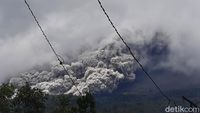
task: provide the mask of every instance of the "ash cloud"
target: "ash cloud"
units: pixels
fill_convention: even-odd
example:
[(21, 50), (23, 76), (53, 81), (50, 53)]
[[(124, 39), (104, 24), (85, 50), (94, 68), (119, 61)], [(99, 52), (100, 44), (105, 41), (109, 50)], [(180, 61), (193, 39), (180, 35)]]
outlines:
[[(162, 31), (167, 37), (170, 40), (168, 44), (170, 52), (168, 62), (160, 65), (165, 66), (188, 73), (193, 70), (198, 70), (200, 66), (199, 55), (200, 57), (199, 46), (200, 36), (199, 29), (200, 21), (199, 7), (200, 1), (196, 0), (147, 0), (126, 0), (122, 1), (118, 0), (101, 0), (120, 32), (121, 32), (128, 42), (138, 45), (142, 45), (146, 42), (150, 42), (157, 31)], [(71, 1), (57, 0), (33, 0), (35, 1), (28, 0), (35, 13), (52, 43), (60, 55), (64, 56), (66, 61), (70, 60), (77, 56), (85, 51), (95, 50), (112, 41), (116, 36), (99, 7), (97, 2), (94, 0), (83, 1), (75, 0)], [(24, 71), (31, 68), (35, 65), (42, 64), (49, 62), (55, 61), (55, 57), (53, 55), (34, 22), (23, 1), (9, 0), (1, 0), (0, 5), (0, 80), (2, 83), (8, 76), (15, 76), (16, 73)], [(148, 55), (143, 57), (148, 61)], [(159, 37), (165, 40), (166, 37)]]
[(53, 94), (53, 95), (66, 93), (67, 94), (80, 95), (79, 90), (83, 94), (89, 91), (93, 93), (102, 92), (111, 92), (116, 89), (121, 80), (127, 80), (131, 81), (135, 79), (135, 71), (137, 67), (131, 56), (127, 54), (128, 52), (123, 45), (117, 42), (113, 42), (98, 50), (91, 52), (87, 52), (80, 55), (76, 62), (72, 62), (70, 65), (66, 64), (64, 66), (69, 73), (65, 73), (64, 69), (59, 65), (52, 65), (50, 70), (46, 71), (42, 70), (41, 72), (37, 70), (33, 70), (29, 72), (20, 74), (16, 77), (11, 78), (9, 82), (14, 85), (18, 87), (24, 86), (27, 81), (32, 87), (36, 87), (40, 89), (49, 94)]

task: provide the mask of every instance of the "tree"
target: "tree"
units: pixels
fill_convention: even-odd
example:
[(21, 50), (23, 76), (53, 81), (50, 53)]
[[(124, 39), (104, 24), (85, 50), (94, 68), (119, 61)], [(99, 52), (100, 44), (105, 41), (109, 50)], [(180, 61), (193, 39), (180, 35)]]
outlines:
[(58, 95), (57, 99), (56, 103), (57, 101), (56, 109), (55, 107), (54, 113), (77, 113), (77, 108), (71, 105), (71, 101), (69, 97), (69, 95)]
[(46, 101), (45, 95), (42, 91), (36, 88), (33, 88), (33, 90), (27, 82), (26, 85), (21, 87), (18, 91), (16, 96), (13, 101), (15, 113), (45, 113), (45, 99)]
[(53, 113), (96, 113), (95, 105), (95, 101), (93, 96), (89, 93), (85, 93), (87, 94), (85, 96), (77, 97), (74, 98), (72, 95), (70, 98), (70, 95), (59, 95), (57, 98), (56, 96), (57, 100), (57, 103), (56, 108)]
[[(8, 84), (4, 84), (0, 86), (0, 113), (45, 113), (46, 103), (46, 95), (39, 89), (35, 88), (31, 88), (29, 84), (27, 82), (26, 85), (21, 87), (22, 88), (17, 89), (12, 85)], [(55, 110), (51, 110), (54, 112), (52, 113), (96, 113), (95, 105), (95, 101), (93, 96), (89, 93), (85, 93), (87, 94), (85, 96), (77, 97), (72, 96), (68, 95), (60, 95), (56, 96), (56, 105)]]
[(7, 84), (2, 84), (0, 87), (0, 113), (11, 113), (12, 111), (13, 106), (12, 105), (12, 97), (14, 94), (14, 90), (15, 90), (14, 86)]
[(81, 113), (96, 113), (95, 102), (95, 100), (93, 96), (91, 95), (93, 94), (87, 93), (85, 94), (87, 95), (79, 97), (77, 100), (78, 108), (78, 112)]

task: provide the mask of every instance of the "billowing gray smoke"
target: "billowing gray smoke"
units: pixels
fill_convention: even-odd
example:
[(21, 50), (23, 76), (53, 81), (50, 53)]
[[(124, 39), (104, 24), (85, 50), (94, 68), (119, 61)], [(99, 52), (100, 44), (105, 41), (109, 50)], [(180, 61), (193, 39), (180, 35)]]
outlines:
[[(200, 19), (199, 8), (200, 0), (122, 0), (101, 0), (107, 10), (113, 21), (119, 30), (120, 33), (125, 37), (130, 37), (127, 39), (139, 44), (147, 40), (151, 40), (152, 34), (160, 30), (169, 35), (170, 41), (169, 48), (173, 51), (170, 51), (170, 59), (167, 65), (171, 66), (173, 69), (177, 69), (189, 73), (193, 72), (193, 69), (199, 70), (200, 66), (200, 62), (199, 58), (200, 54), (199, 50), (200, 32), (199, 33), (200, 25), (199, 21)], [(73, 57), (80, 54), (79, 49), (86, 45), (93, 49), (96, 49), (102, 39), (112, 38), (114, 33), (100, 9), (96, 0), (89, 0), (85, 1), (75, 0), (67, 1), (69, 0), (33, 0), (28, 0), (31, 6), (45, 31), (56, 50), (65, 57), (67, 56)], [(11, 0), (0, 0), (0, 77), (0, 83), (5, 82), (5, 80), (11, 76), (15, 76), (16, 73), (25, 71), (33, 67), (33, 66), (43, 64), (48, 62), (55, 61), (55, 57), (54, 57), (34, 22), (23, 1)]]
[[(115, 34), (111, 28), (95, 0), (89, 0), (85, 1), (75, 0), (67, 1), (69, 0), (28, 0), (42, 26), (45, 32), (48, 36), (58, 54), (64, 57), (66, 62), (66, 68), (71, 72), (70, 74), (76, 82), (76, 86), (82, 91), (91, 90), (95, 92), (100, 91), (112, 91), (120, 81), (126, 79), (130, 80), (134, 79), (134, 69), (135, 63), (130, 60), (132, 58), (125, 51), (122, 45), (114, 42), (114, 48), (111, 43), (107, 45), (110, 39), (114, 38)], [(200, 76), (194, 70), (199, 72), (200, 64), (200, 54), (199, 50), (200, 34), (199, 30), (200, 28), (199, 0), (122, 0), (101, 0), (119, 31), (128, 43), (139, 45), (143, 45), (150, 42), (157, 31), (162, 31), (165, 36), (158, 37), (158, 39), (167, 38), (167, 48), (171, 51), (167, 51), (167, 59), (165, 52), (156, 52), (153, 46), (145, 46), (150, 49), (140, 49), (140, 52), (151, 51), (142, 57), (141, 61), (148, 62), (149, 59), (151, 62), (150, 68), (165, 67), (183, 72), (193, 76), (195, 75)], [(56, 60), (34, 22), (23, 1), (11, 0), (0, 0), (0, 83), (5, 82), (7, 78), (12, 77), (11, 82), (20, 86), (26, 81), (30, 82), (33, 87), (40, 87), (44, 91), (54, 93), (77, 93), (68, 77), (58, 65), (53, 63), (50, 69), (44, 70), (42, 69), (29, 71), (20, 75), (15, 73), (25, 72), (36, 65), (42, 65)], [(152, 62), (154, 61), (158, 63), (155, 66)], [(110, 85), (112, 80), (114, 85)], [(112, 78), (110, 75), (116, 75)], [(165, 81), (168, 79), (159, 79)], [(96, 87), (95, 91), (92, 86)], [(156, 50), (163, 50), (158, 48)], [(159, 58), (157, 57), (161, 54)], [(198, 79), (193, 79), (198, 81)]]
[[(111, 92), (116, 89), (120, 81), (127, 80), (134, 80), (135, 76), (134, 72), (137, 68), (135, 63), (131, 56), (128, 53), (126, 49), (122, 44), (117, 41), (113, 41), (115, 42), (110, 43), (102, 48), (91, 52), (86, 52), (79, 56), (75, 61), (70, 64), (65, 64), (64, 66), (68, 71), (68, 76), (60, 65), (52, 64), (50, 71), (41, 71), (33, 70), (29, 72), (20, 74), (18, 77), (14, 77), (10, 79), (10, 83), (18, 87), (23, 86), (26, 82), (30, 83), (32, 87), (36, 87), (43, 90), (45, 92), (51, 94), (70, 94), (79, 95), (78, 89), (82, 93), (89, 91), (93, 93), (100, 92)], [(70, 78), (72, 78), (75, 83), (74, 85)]]

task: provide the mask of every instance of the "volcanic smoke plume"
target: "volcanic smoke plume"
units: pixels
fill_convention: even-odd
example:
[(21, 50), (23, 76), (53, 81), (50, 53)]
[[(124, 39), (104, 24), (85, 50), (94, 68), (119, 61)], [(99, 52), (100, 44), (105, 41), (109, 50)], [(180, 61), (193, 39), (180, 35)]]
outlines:
[[(30, 83), (32, 87), (36, 87), (43, 90), (45, 92), (51, 94), (70, 94), (79, 95), (78, 89), (83, 93), (89, 91), (93, 93), (100, 92), (111, 92), (116, 89), (120, 81), (127, 80), (134, 80), (135, 76), (134, 72), (137, 68), (136, 64), (133, 59), (129, 54), (125, 47), (117, 41), (113, 41), (115, 42), (110, 43), (102, 48), (91, 52), (84, 53), (78, 57), (76, 61), (72, 62), (69, 64), (64, 64), (65, 68), (68, 70), (69, 74), (67, 75), (61, 66), (59, 65), (52, 64), (50, 70), (46, 71), (41, 71), (33, 70), (29, 72), (23, 73), (16, 77), (10, 78), (10, 83), (18, 87), (23, 86), (26, 82)], [(75, 83), (74, 85), (70, 78), (72, 78)]]

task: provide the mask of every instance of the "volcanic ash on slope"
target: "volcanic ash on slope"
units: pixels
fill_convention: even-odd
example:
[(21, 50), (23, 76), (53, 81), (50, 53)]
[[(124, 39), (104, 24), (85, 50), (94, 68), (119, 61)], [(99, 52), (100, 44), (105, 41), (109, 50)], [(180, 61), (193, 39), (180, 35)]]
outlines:
[[(32, 87), (36, 87), (43, 90), (46, 93), (55, 95), (60, 94), (68, 94), (79, 95), (79, 93), (76, 88), (77, 88), (83, 93), (89, 91), (93, 93), (104, 92), (111, 92), (116, 89), (121, 80), (134, 80), (135, 76), (134, 71), (137, 69), (136, 64), (133, 59), (123, 45), (116, 41), (109, 44), (97, 50), (90, 52), (86, 52), (81, 55), (77, 58), (76, 62), (71, 62), (71, 64), (63, 64), (68, 71), (69, 75), (67, 75), (61, 66), (57, 65), (52, 65), (50, 71), (38, 71), (34, 70), (30, 72), (23, 73), (16, 77), (10, 79), (10, 83), (15, 85), (19, 87), (23, 85), (27, 82), (31, 84)], [(70, 78), (72, 78), (75, 83), (74, 85)]]

